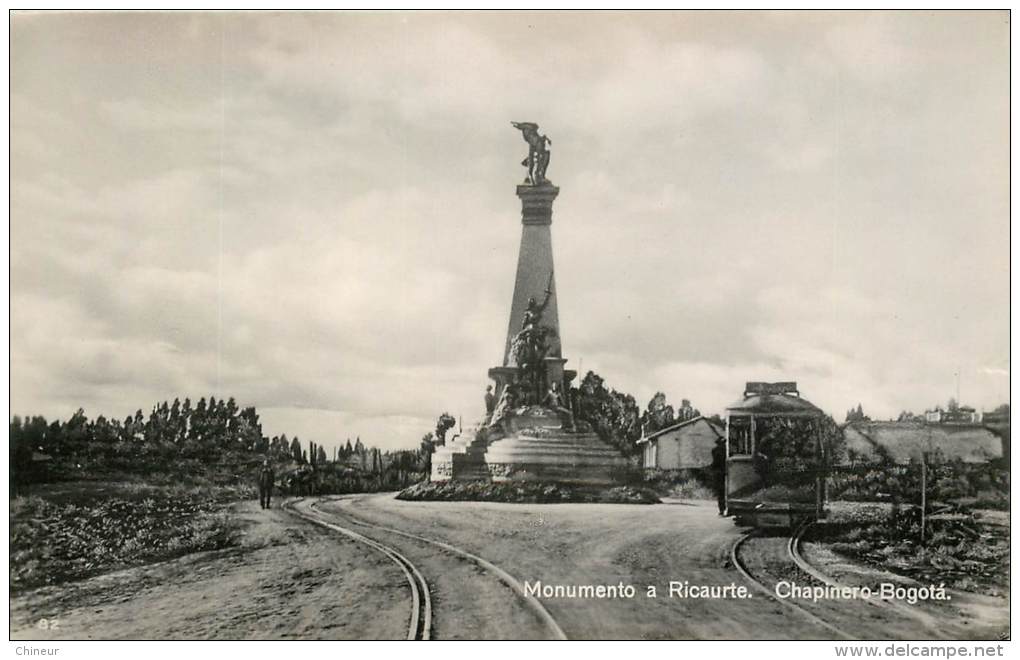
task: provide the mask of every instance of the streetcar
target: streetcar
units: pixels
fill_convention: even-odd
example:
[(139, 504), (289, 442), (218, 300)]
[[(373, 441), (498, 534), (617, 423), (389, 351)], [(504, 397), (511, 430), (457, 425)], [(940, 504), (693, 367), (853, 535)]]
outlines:
[(826, 478), (828, 464), (827, 417), (821, 409), (800, 396), (796, 382), (747, 382), (741, 399), (726, 408), (725, 423), (726, 459), (725, 490), (726, 510), (740, 526), (792, 529), (798, 525), (825, 517)]

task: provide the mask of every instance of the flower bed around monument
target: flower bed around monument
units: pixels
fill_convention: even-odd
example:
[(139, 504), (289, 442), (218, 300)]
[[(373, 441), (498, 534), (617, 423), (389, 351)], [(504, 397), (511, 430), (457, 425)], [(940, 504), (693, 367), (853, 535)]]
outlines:
[(594, 486), (580, 486), (540, 482), (494, 483), (467, 481), (445, 481), (441, 482), (421, 482), (401, 491), (396, 499), (416, 501), (476, 501), (518, 503), (597, 503), (652, 504), (661, 501), (651, 489), (629, 486), (602, 487)]

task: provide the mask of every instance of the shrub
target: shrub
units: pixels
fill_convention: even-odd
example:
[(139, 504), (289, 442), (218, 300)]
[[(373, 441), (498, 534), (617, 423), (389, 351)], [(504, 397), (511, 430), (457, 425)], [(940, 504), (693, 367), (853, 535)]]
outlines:
[(980, 588), (989, 593), (1000, 593), (1002, 579), (1009, 577), (1009, 544), (1008, 529), (982, 523), (966, 508), (953, 506), (927, 516), (924, 543), (921, 542), (921, 513), (919, 507), (895, 509), (885, 515), (873, 510), (861, 510), (809, 527), (808, 539), (830, 543), (833, 550), (866, 562), (870, 562), (925, 582), (944, 582), (948, 585), (969, 589)]
[[(927, 466), (926, 487), (928, 500), (942, 502), (981, 501), (984, 508), (1009, 509), (1009, 472), (986, 463), (970, 464), (959, 461), (933, 462)], [(887, 462), (883, 464), (834, 469), (828, 476), (829, 498), (851, 501), (889, 501), (919, 503), (921, 486), (921, 466), (916, 462), (904, 465)]]
[(535, 481), (489, 483), (478, 481), (469, 482), (453, 481), (425, 482), (414, 485), (400, 492), (396, 499), (416, 501), (476, 501), (522, 503), (559, 503), (563, 502), (645, 504), (660, 502), (655, 493), (649, 489), (630, 486), (605, 487), (572, 485)]
[(10, 560), (12, 591), (79, 579), (117, 568), (173, 558), (187, 553), (225, 548), (236, 544), (238, 523), (225, 513), (218, 498), (207, 493), (171, 494), (151, 492), (157, 489), (139, 488), (145, 496), (131, 499), (116, 497), (76, 504), (53, 502), (35, 496), (14, 498), (11, 503)]
[(642, 476), (643, 485), (661, 495), (685, 499), (697, 499), (714, 500), (716, 496), (713, 483), (713, 475), (709, 469), (689, 469), (678, 470), (647, 469)]

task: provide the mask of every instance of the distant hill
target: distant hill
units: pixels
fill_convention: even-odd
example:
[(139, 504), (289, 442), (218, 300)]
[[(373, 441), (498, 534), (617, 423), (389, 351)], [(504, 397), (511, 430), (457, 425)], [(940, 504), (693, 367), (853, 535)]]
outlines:
[(904, 464), (918, 458), (921, 451), (938, 451), (947, 460), (959, 460), (965, 463), (982, 463), (1004, 458), (1003, 441), (998, 434), (981, 425), (927, 424), (915, 421), (891, 422), (852, 422), (842, 427), (847, 449), (867, 461), (877, 461), (883, 448), (894, 462)]

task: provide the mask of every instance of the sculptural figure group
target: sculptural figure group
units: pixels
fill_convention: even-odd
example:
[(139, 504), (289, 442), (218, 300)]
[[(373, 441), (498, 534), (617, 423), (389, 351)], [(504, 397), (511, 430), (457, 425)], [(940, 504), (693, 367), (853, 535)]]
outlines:
[(516, 407), (537, 405), (547, 408), (559, 414), (563, 421), (565, 430), (574, 430), (573, 414), (565, 404), (564, 397), (558, 382), (547, 383), (544, 360), (550, 348), (550, 340), (556, 336), (552, 328), (541, 325), (542, 315), (551, 300), (553, 276), (551, 271), (543, 302), (539, 303), (535, 297), (530, 297), (522, 319), (521, 329), (512, 339), (510, 351), (513, 365), (519, 370), (516, 382), (506, 384), (501, 391), (499, 399), (490, 409), (489, 426), (504, 425)]
[(529, 146), (528, 156), (520, 163), (528, 169), (528, 175), (525, 182), (536, 186), (547, 183), (546, 174), (551, 154), (546, 145), (551, 145), (551, 140), (538, 132), (538, 124), (530, 122), (510, 122), (514, 127), (522, 132), (522, 136)]
[(521, 330), (512, 338), (510, 352), (513, 364), (519, 368), (520, 374), (519, 382), (525, 389), (529, 404), (540, 403), (544, 384), (544, 360), (550, 347), (550, 340), (555, 338), (555, 330), (541, 324), (542, 316), (550, 301), (552, 295), (553, 273), (550, 272), (543, 302), (538, 303), (535, 297), (530, 297), (522, 317)]

